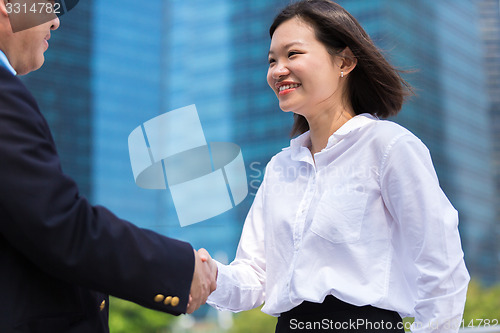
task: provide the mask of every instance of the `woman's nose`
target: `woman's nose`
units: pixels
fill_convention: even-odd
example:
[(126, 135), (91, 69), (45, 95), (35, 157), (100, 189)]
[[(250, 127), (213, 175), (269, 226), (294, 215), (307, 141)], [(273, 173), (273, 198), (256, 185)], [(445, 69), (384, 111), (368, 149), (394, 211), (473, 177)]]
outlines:
[(272, 73), (272, 75), (274, 79), (278, 79), (281, 77), (289, 74), (289, 71), (287, 67), (283, 65), (278, 65), (280, 66), (276, 66), (276, 67)]

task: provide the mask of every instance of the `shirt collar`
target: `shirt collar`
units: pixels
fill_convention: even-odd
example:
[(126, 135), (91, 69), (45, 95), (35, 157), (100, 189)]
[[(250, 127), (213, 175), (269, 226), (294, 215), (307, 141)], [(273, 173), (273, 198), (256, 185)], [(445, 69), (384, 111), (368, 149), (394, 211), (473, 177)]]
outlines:
[(5, 54), (0, 50), (0, 66), (4, 66), (6, 68), (14, 75), (18, 74), (17, 73), (11, 65), (7, 58)]
[[(350, 133), (355, 130), (360, 128), (367, 124), (372, 122), (378, 118), (368, 113), (364, 113), (354, 117), (349, 120), (343, 125), (335, 132), (331, 135), (325, 148), (326, 149), (330, 148), (340, 141)], [(290, 143), (291, 154), (292, 159), (300, 161), (305, 159), (310, 155), (309, 151), (310, 141), (310, 131), (308, 131), (291, 140)]]

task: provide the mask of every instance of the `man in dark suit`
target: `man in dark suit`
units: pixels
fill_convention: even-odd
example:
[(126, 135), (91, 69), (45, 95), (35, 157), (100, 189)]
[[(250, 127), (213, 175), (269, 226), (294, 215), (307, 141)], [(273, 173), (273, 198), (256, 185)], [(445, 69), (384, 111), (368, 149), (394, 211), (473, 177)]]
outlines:
[(215, 289), (215, 281), (209, 264), (204, 262), (188, 243), (168, 238), (120, 219), (103, 207), (90, 205), (86, 199), (80, 196), (73, 180), (62, 172), (57, 152), (46, 121), (40, 112), (35, 100), (15, 74), (24, 75), (42, 66), (51, 31), (58, 29), (59, 19), (54, 16), (37, 26), (17, 32), (11, 26), (12, 20), (23, 20), (21, 16), (9, 16), (9, 3), (15, 0), (0, 0), (0, 333), (24, 332), (63, 333), (108, 332), (108, 294), (135, 302), (146, 307), (173, 314), (191, 313), (206, 301), (209, 293)]

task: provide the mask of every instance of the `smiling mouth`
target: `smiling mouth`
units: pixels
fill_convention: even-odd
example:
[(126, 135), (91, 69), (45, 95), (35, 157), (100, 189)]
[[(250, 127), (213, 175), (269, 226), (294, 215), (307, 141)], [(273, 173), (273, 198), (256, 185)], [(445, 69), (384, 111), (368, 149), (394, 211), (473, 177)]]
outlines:
[(279, 87), (279, 92), (283, 92), (283, 91), (296, 88), (300, 86), (300, 84), (292, 84), (290, 85), (284, 85)]
[(297, 88), (301, 86), (301, 84), (294, 83), (292, 84), (288, 84), (282, 85), (278, 87), (278, 95), (283, 96), (288, 94), (295, 90)]

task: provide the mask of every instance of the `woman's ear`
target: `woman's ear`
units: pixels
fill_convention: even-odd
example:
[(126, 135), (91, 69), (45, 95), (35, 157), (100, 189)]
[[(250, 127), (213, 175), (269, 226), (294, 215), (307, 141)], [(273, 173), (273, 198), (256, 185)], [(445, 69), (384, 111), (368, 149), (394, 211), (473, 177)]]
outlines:
[(343, 73), (343, 75), (347, 75), (348, 74), (356, 67), (357, 63), (357, 59), (352, 52), (349, 47), (346, 47), (343, 51), (338, 54), (338, 57), (340, 57), (341, 63), (339, 67), (340, 69)]

